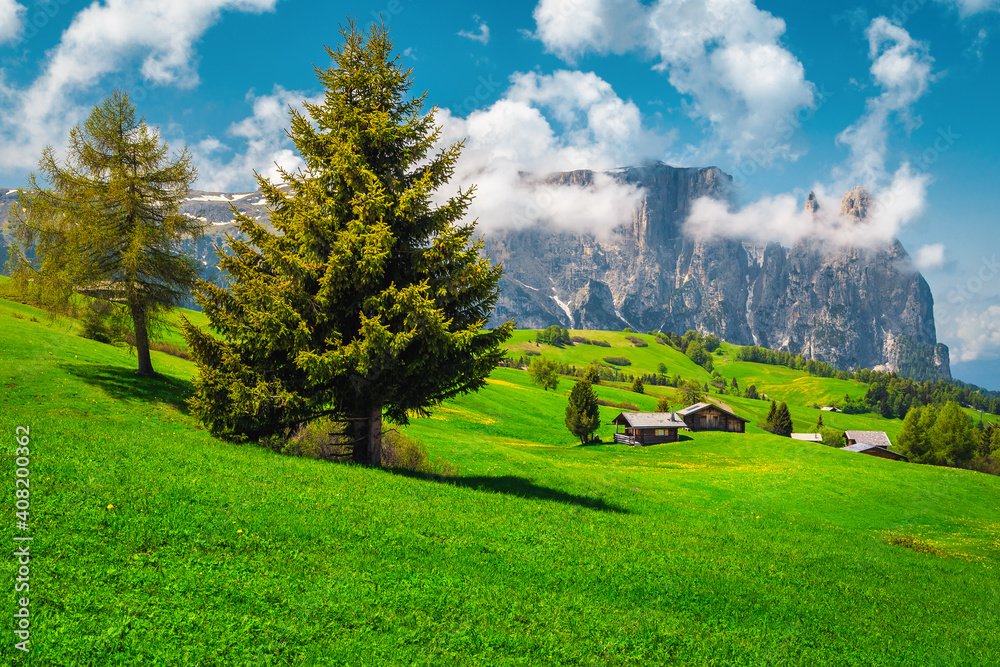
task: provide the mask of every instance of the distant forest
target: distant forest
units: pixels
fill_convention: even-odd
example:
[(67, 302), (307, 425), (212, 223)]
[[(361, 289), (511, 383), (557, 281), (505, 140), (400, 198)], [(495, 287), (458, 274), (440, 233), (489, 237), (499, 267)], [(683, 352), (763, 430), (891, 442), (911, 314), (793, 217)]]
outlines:
[(846, 398), (838, 407), (849, 413), (860, 413), (872, 410), (887, 418), (896, 417), (903, 420), (911, 407), (942, 406), (950, 401), (995, 415), (1000, 414), (1000, 392), (992, 391), (954, 379), (944, 379), (920, 381), (899, 374), (862, 369), (853, 372), (836, 369), (824, 362), (809, 359), (783, 351), (775, 351), (756, 346), (745, 346), (738, 349), (736, 360), (784, 366), (820, 377), (857, 380), (870, 386), (863, 399)]

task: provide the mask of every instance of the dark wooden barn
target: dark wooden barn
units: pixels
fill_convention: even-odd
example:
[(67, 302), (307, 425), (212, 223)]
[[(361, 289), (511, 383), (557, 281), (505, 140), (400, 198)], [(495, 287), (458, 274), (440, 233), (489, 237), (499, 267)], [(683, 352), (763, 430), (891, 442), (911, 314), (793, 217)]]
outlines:
[[(652, 413), (622, 412), (611, 422), (616, 426), (615, 443), (641, 446), (673, 442), (678, 441), (678, 430), (685, 427), (685, 423), (676, 413)], [(624, 429), (624, 433), (619, 432)]]
[(726, 407), (711, 403), (698, 403), (675, 412), (683, 420), (687, 429), (693, 431), (723, 431), (739, 433), (745, 433), (745, 426), (748, 420), (741, 418)]

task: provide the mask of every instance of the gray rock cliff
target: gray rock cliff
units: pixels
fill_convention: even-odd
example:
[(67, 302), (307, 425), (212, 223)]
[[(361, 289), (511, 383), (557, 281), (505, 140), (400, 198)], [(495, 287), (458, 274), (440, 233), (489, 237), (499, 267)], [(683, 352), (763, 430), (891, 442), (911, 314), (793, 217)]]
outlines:
[[(758, 244), (721, 238), (695, 239), (681, 232), (692, 203), (701, 196), (727, 199), (731, 178), (716, 168), (678, 168), (657, 164), (614, 171), (620, 182), (642, 186), (644, 197), (629, 221), (605, 239), (584, 233), (540, 228), (488, 232), (485, 251), (504, 266), (503, 294), (493, 320), (515, 319), (522, 328), (540, 328), (553, 324), (576, 328), (696, 331), (713, 333), (730, 342), (791, 351), (844, 368), (867, 367), (903, 372), (921, 360), (941, 376), (950, 376), (946, 346), (937, 344), (931, 291), (898, 240), (878, 249), (851, 248), (834, 252), (805, 242), (788, 249), (776, 243)], [(868, 192), (856, 187), (843, 198), (843, 213), (862, 221), (872, 203)], [(553, 181), (586, 185), (594, 172), (578, 171), (552, 176)], [(806, 201), (807, 210), (818, 210), (815, 196)]]

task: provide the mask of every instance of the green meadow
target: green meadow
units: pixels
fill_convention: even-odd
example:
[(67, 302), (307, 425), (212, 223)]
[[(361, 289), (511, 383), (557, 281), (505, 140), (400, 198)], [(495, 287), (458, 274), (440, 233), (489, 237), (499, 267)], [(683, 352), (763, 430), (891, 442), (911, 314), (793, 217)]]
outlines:
[[(483, 391), (453, 399), (404, 429), (426, 443), (430, 456), (458, 469), (452, 476), (422, 475), (282, 456), (255, 445), (213, 440), (185, 411), (194, 364), (154, 351), (158, 379), (139, 378), (129, 352), (78, 337), (74, 320), (55, 320), (27, 306), (0, 299), (0, 426), (5, 499), (2, 613), (10, 619), (15, 611), (13, 537), (31, 535), (31, 652), (17, 651), (12, 629), (0, 636), (0, 664), (21, 665), (895, 665), (1000, 665), (1000, 479), (968, 471), (904, 464), (772, 436), (754, 427), (766, 415), (767, 402), (719, 396), (750, 422), (747, 434), (693, 433), (676, 443), (640, 449), (607, 444), (580, 446), (562, 424), (570, 378), (547, 393), (531, 384), (524, 370), (496, 369)], [(790, 404), (797, 430), (813, 430), (820, 403), (864, 391), (857, 383), (813, 378), (777, 367), (727, 362), (725, 346), (715, 368)], [(534, 350), (578, 366), (605, 356), (627, 356), (629, 373), (654, 372), (662, 361), (670, 373), (707, 382), (706, 372), (666, 346), (632, 347), (621, 333), (585, 332), (587, 338), (605, 337), (613, 346), (534, 347), (534, 332), (518, 331), (510, 349)], [(30, 531), (14, 526), (15, 428), (30, 428)], [(602, 399), (652, 409), (661, 394), (677, 399), (672, 388), (649, 387), (643, 396), (604, 382), (596, 388)], [(898, 432), (899, 421), (823, 412), (828, 426)], [(620, 410), (602, 407), (604, 423)], [(598, 432), (607, 442), (614, 427)]]

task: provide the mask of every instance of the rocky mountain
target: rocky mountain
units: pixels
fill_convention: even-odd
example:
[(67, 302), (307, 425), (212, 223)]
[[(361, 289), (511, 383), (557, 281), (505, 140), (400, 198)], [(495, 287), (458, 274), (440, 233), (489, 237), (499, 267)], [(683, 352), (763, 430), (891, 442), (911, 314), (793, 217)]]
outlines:
[[(504, 267), (503, 292), (494, 320), (515, 319), (522, 328), (538, 328), (556, 324), (573, 328), (696, 331), (715, 334), (730, 342), (791, 351), (843, 368), (872, 367), (921, 376), (950, 376), (947, 346), (937, 344), (931, 291), (922, 276), (912, 268), (907, 253), (898, 241), (877, 249), (853, 248), (833, 253), (804, 242), (789, 249), (776, 243), (758, 244), (721, 238), (696, 239), (681, 232), (693, 201), (702, 196), (726, 199), (732, 178), (715, 168), (673, 168), (663, 163), (620, 170), (610, 174), (623, 183), (641, 186), (645, 196), (628, 222), (606, 238), (576, 232), (537, 228), (489, 233), (485, 249)], [(844, 212), (863, 220), (871, 200), (867, 192), (857, 188), (844, 196)], [(576, 171), (553, 176), (554, 181), (586, 185), (596, 176), (592, 171)], [(810, 198), (805, 205), (815, 211), (816, 199)]]
[[(676, 168), (661, 163), (618, 170), (610, 174), (621, 182), (641, 186), (644, 197), (629, 221), (605, 237), (539, 227), (488, 233), (485, 250), (504, 267), (501, 295), (493, 318), (496, 323), (513, 317), (521, 328), (541, 328), (554, 324), (575, 328), (685, 331), (692, 328), (738, 344), (753, 344), (798, 353), (843, 368), (869, 367), (897, 371), (916, 377), (950, 376), (947, 347), (936, 342), (932, 295), (926, 281), (912, 268), (906, 251), (898, 241), (877, 249), (854, 248), (832, 253), (805, 243), (788, 249), (776, 243), (758, 244), (727, 239), (695, 239), (681, 232), (693, 201), (702, 196), (728, 198), (732, 179), (717, 168)], [(206, 279), (219, 277), (213, 246), (235, 231), (230, 205), (253, 217), (266, 218), (268, 213), (260, 194), (195, 192), (190, 193), (181, 211), (209, 222), (207, 238), (189, 242), (186, 250), (204, 263)], [(844, 211), (862, 220), (871, 201), (867, 192), (857, 188), (844, 196)], [(551, 176), (553, 182), (587, 185), (595, 178), (595, 171), (575, 171)], [(0, 207), (13, 201), (15, 192), (0, 190)], [(806, 207), (815, 211), (816, 199), (809, 198)], [(5, 254), (0, 236), (0, 256)]]

